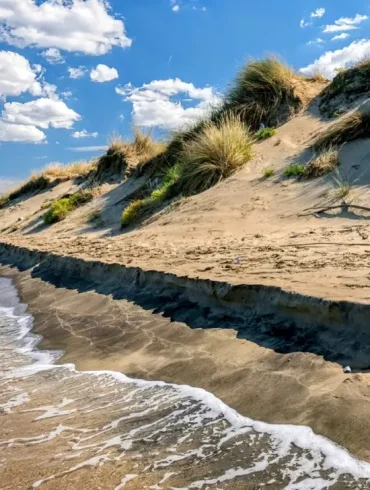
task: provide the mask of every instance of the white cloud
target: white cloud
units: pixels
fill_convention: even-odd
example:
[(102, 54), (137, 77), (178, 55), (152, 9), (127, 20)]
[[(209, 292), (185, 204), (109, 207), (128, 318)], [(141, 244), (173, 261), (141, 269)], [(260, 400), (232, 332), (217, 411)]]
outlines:
[[(211, 105), (216, 105), (220, 103), (220, 99), (217, 95), (212, 87), (198, 88), (191, 83), (184, 82), (177, 78), (175, 79), (161, 80), (153, 81), (138, 88), (136, 88), (129, 84), (123, 87), (116, 87), (116, 92), (124, 97), (124, 100), (133, 103), (133, 109), (132, 114), (135, 124), (148, 127), (157, 126), (171, 130), (176, 129), (193, 122), (206, 114), (210, 109)], [(189, 102), (189, 98), (197, 101), (194, 106), (190, 107), (183, 106), (186, 98)], [(170, 99), (176, 95), (176, 100)]]
[(337, 40), (347, 39), (349, 36), (349, 34), (344, 32), (340, 34), (335, 36), (332, 38), (331, 39), (332, 41)]
[(69, 150), (79, 152), (93, 152), (106, 151), (108, 148), (107, 144), (102, 146), (90, 146), (76, 147), (72, 147), (68, 148)]
[(320, 38), (315, 38), (317, 39), (312, 40), (305, 44), (310, 45), (319, 45), (324, 43), (324, 40)]
[(41, 70), (40, 65), (35, 65), (31, 68), (29, 61), (25, 58), (17, 53), (8, 51), (0, 51), (0, 96), (17, 96), (27, 91), (33, 95), (37, 96), (42, 94), (42, 88), (40, 82), (36, 79)]
[(334, 24), (325, 26), (323, 32), (326, 33), (330, 33), (358, 29), (357, 25), (368, 19), (367, 15), (356, 14), (355, 18), (343, 17), (335, 21)]
[(74, 67), (69, 67), (68, 70), (70, 78), (75, 79), (81, 78), (87, 73), (87, 69), (83, 66), (78, 66), (80, 67), (72, 68)]
[(106, 0), (46, 0), (41, 3), (34, 0), (0, 0), (0, 38), (5, 42), (20, 47), (29, 46), (43, 48), (54, 48), (71, 52), (80, 52), (91, 55), (102, 55), (108, 53), (115, 46), (123, 48), (131, 45), (132, 41), (127, 37), (123, 21), (111, 15), (109, 5)]
[(326, 11), (325, 8), (318, 8), (318, 9), (310, 14), (310, 17), (313, 18), (319, 18), (323, 17)]
[(77, 139), (81, 138), (85, 138), (90, 137), (95, 138), (99, 135), (97, 134), (99, 133), (95, 132), (90, 133), (85, 129), (81, 131), (77, 131), (71, 134), (72, 137)]
[(320, 18), (324, 16), (326, 11), (325, 8), (318, 8), (313, 12), (311, 12), (310, 17), (311, 21), (305, 21), (305, 18), (301, 19), (300, 23), (300, 27), (303, 28), (307, 27), (313, 24), (314, 21), (311, 19)]
[(306, 26), (310, 25), (310, 23), (305, 21), (304, 19), (301, 19), (300, 23), (300, 27), (303, 28), (308, 27)]
[(75, 121), (79, 120), (81, 116), (67, 106), (63, 101), (57, 99), (41, 98), (25, 103), (13, 102), (9, 103), (5, 103), (3, 112), (1, 118), (3, 122), (16, 125), (31, 126), (39, 127), (45, 129), (49, 127), (70, 129)]
[(308, 76), (318, 72), (324, 74), (322, 75), (328, 78), (332, 78), (336, 74), (336, 70), (350, 65), (362, 59), (370, 56), (370, 40), (365, 39), (361, 40), (355, 41), (349, 45), (342, 49), (326, 52), (311, 64), (305, 67), (300, 70), (304, 75)]
[(174, 5), (172, 9), (172, 11), (177, 12), (178, 12), (180, 8), (179, 5)]
[(115, 68), (111, 68), (106, 65), (102, 64), (98, 64), (96, 68), (92, 69), (90, 73), (90, 77), (92, 81), (100, 83), (108, 82), (112, 80), (116, 79), (119, 77), (118, 72)]
[(58, 49), (54, 48), (48, 48), (48, 49), (42, 52), (41, 55), (42, 56), (51, 64), (60, 64), (65, 62), (63, 57)]
[(8, 124), (0, 120), (0, 141), (5, 142), (25, 142), (38, 143), (42, 142), (46, 139), (46, 135), (40, 130), (34, 126), (13, 124)]

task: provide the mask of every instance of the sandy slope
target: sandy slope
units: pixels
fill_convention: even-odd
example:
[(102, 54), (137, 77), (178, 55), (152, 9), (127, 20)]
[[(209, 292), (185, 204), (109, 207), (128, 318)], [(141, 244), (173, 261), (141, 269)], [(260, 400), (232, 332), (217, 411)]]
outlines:
[[(316, 107), (312, 105), (309, 110), (293, 119), (279, 129), (276, 136), (256, 146), (256, 156), (245, 169), (226, 181), (202, 194), (167, 207), (160, 213), (146, 220), (140, 228), (124, 233), (119, 230), (120, 215), (125, 197), (142, 183), (132, 180), (117, 186), (107, 185), (98, 199), (76, 211), (63, 222), (48, 228), (40, 226), (42, 214), (41, 204), (66, 192), (68, 183), (0, 212), (0, 227), (17, 227), (18, 231), (8, 234), (8, 228), (0, 240), (83, 257), (98, 257), (103, 260), (174, 272), (183, 275), (216, 278), (236, 282), (278, 285), (288, 290), (328, 298), (367, 302), (370, 297), (369, 261), (370, 247), (369, 212), (354, 210), (335, 210), (319, 215), (299, 216), (308, 208), (339, 204), (341, 200), (334, 197), (338, 187), (333, 176), (307, 182), (284, 178), (282, 172), (292, 162), (306, 162), (313, 156), (310, 147), (313, 138), (329, 124), (318, 117)], [(341, 151), (340, 178), (351, 183), (351, 191), (346, 201), (365, 206), (370, 205), (370, 169), (368, 162), (370, 151), (370, 139), (346, 144)], [(100, 209), (103, 227), (88, 224), (88, 216)], [(276, 174), (266, 181), (261, 177), (264, 168), (273, 168)]]

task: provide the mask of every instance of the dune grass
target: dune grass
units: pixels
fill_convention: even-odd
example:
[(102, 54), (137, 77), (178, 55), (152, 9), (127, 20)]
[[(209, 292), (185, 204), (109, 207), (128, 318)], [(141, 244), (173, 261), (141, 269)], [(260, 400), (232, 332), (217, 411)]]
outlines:
[(154, 140), (150, 133), (146, 134), (142, 132), (138, 127), (133, 127), (134, 137), (132, 142), (125, 141), (120, 136), (113, 136), (110, 141), (109, 147), (106, 153), (98, 161), (96, 175), (99, 180), (105, 175), (115, 175), (124, 176), (126, 172), (129, 168), (134, 168), (144, 162), (148, 162), (162, 153), (163, 153), (166, 147), (166, 143)]
[(94, 197), (93, 192), (85, 190), (76, 193), (69, 197), (63, 198), (53, 202), (48, 210), (44, 215), (44, 223), (49, 225), (64, 220), (67, 216), (70, 213), (79, 207), (91, 201)]
[(144, 214), (158, 205), (170, 197), (172, 197), (172, 190), (178, 181), (181, 175), (181, 166), (178, 164), (173, 167), (167, 169), (160, 187), (151, 192), (150, 196), (146, 198), (136, 200), (130, 203), (122, 213), (121, 224), (122, 227), (126, 227), (138, 221)]
[(275, 135), (276, 133), (276, 129), (267, 127), (260, 130), (256, 133), (256, 139), (260, 141), (267, 139)]
[(22, 184), (9, 192), (0, 196), (0, 209), (4, 207), (20, 197), (30, 194), (36, 194), (45, 190), (63, 180), (71, 180), (80, 177), (87, 177), (94, 169), (95, 162), (73, 162), (75, 163), (67, 164), (53, 163), (48, 165), (40, 171), (32, 173), (30, 178)]
[(294, 83), (296, 79), (301, 78), (290, 67), (279, 61), (276, 57), (271, 56), (266, 58), (258, 60), (252, 60), (244, 66), (237, 76), (236, 80), (227, 97), (227, 107), (239, 114), (243, 121), (254, 130), (257, 130), (262, 122), (267, 123), (278, 110), (280, 105), (288, 103), (295, 107), (299, 106), (299, 101), (294, 92)]
[(339, 165), (339, 149), (336, 147), (329, 147), (313, 158), (305, 167), (304, 177), (308, 179), (312, 179), (320, 177), (329, 173), (336, 169)]
[(358, 139), (370, 137), (370, 112), (358, 110), (347, 116), (335, 123), (315, 141), (314, 146), (317, 149), (327, 149), (334, 146), (339, 146), (347, 142)]
[(337, 168), (333, 177), (330, 182), (332, 187), (331, 195), (334, 200), (343, 200), (348, 197), (358, 179), (353, 178), (349, 173), (344, 173), (339, 171)]
[(305, 165), (299, 164), (294, 164), (290, 166), (285, 170), (283, 175), (287, 177), (301, 177), (305, 175)]
[(209, 122), (205, 124), (203, 129), (195, 138), (184, 143), (183, 150), (181, 154), (181, 175), (178, 182), (178, 188), (184, 195), (191, 195), (206, 190), (241, 169), (253, 156), (252, 148), (253, 138), (246, 127), (241, 121), (239, 117), (232, 114), (225, 114), (219, 123)]
[(275, 173), (274, 169), (268, 168), (267, 168), (263, 170), (263, 178), (266, 179), (267, 179), (273, 176)]

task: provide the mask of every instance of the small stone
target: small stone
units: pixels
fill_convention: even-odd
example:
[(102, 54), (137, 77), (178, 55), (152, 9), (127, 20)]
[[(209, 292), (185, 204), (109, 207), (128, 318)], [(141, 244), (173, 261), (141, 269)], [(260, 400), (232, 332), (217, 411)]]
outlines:
[(344, 373), (351, 373), (352, 371), (350, 367), (348, 366), (347, 365), (344, 369)]

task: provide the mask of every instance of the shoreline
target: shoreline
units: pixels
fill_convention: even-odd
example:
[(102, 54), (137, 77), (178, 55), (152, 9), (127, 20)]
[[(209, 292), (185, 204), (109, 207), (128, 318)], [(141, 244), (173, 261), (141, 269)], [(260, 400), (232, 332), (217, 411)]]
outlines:
[[(112, 370), (122, 372), (129, 377), (185, 384), (205, 389), (246, 417), (267, 422), (310, 426), (317, 434), (323, 435), (344, 447), (361, 459), (370, 461), (369, 438), (368, 405), (370, 401), (370, 383), (365, 374), (346, 375), (339, 364), (327, 361), (318, 355), (302, 349), (284, 353), (267, 346), (263, 338), (258, 342), (257, 334), (269, 325), (264, 316), (242, 304), (243, 296), (235, 296), (241, 300), (230, 318), (231, 310), (220, 302), (206, 305), (204, 294), (183, 295), (167, 290), (167, 296), (158, 287), (158, 273), (151, 272), (155, 279), (156, 291), (146, 285), (141, 274), (131, 272), (134, 284), (125, 287), (117, 275), (117, 266), (87, 264), (90, 276), (80, 270), (84, 261), (70, 257), (56, 257), (45, 253), (30, 252), (24, 249), (12, 249), (6, 258), (3, 247), (0, 262), (11, 262), (13, 268), (6, 266), (0, 269), (1, 274), (12, 279), (35, 319), (35, 332), (44, 336), (40, 348), (64, 350), (63, 363), (73, 362), (79, 370)], [(285, 336), (269, 338), (278, 346), (287, 342), (286, 331)], [(232, 328), (241, 318), (244, 323), (244, 331)], [(242, 315), (252, 317), (248, 328)], [(201, 321), (207, 312), (209, 325)], [(223, 287), (224, 297), (231, 292)], [(74, 270), (70, 264), (78, 265)]]

